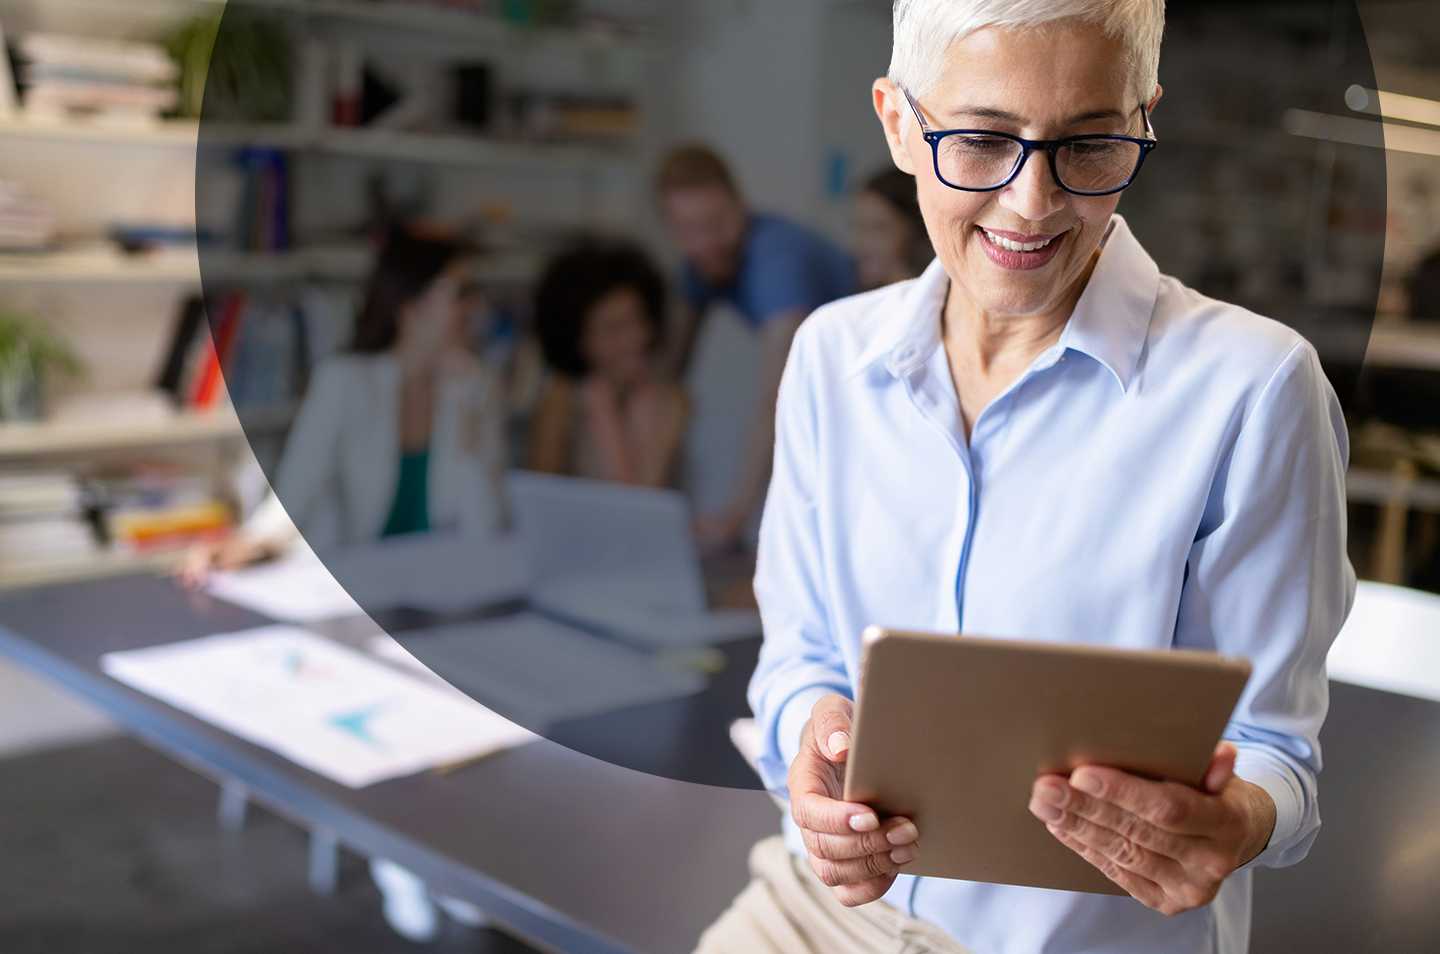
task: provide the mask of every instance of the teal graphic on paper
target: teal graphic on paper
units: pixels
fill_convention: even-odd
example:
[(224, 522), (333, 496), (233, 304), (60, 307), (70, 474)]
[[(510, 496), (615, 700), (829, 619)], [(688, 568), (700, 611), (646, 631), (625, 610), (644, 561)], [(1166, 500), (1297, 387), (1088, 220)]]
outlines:
[(377, 703), (348, 713), (343, 713), (332, 716), (328, 720), (332, 726), (354, 736), (358, 739), (376, 748), (383, 748), (382, 743), (370, 733), (369, 722), (382, 707), (384, 703)]

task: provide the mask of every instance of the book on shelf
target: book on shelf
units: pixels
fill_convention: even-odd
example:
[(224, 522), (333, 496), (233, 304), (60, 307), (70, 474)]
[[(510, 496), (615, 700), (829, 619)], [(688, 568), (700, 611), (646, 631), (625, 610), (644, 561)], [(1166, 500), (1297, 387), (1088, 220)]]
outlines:
[(83, 559), (98, 553), (101, 548), (81, 482), (75, 475), (64, 472), (38, 471), (0, 475), (0, 577), (39, 562), (52, 562)]
[(16, 78), (26, 115), (65, 117), (78, 114), (109, 120), (139, 123), (153, 121), (179, 106), (179, 69), (161, 47), (151, 43), (45, 33), (30, 33), (21, 38), (16, 48), (20, 65)]
[(284, 252), (291, 248), (290, 217), (290, 179), (289, 158), (282, 149), (249, 147), (240, 151), (239, 160), (243, 173), (242, 191), (235, 231), (239, 248), (251, 252)]
[(214, 407), (221, 392), (222, 370), (234, 345), (236, 337), (245, 316), (246, 297), (243, 293), (237, 292), (226, 296), (221, 315), (213, 334), (202, 342), (202, 364), (190, 404), (198, 409), (208, 409)]
[(54, 243), (57, 227), (56, 217), (49, 204), (36, 197), (16, 182), (0, 179), (0, 252), (30, 252), (44, 250)]
[(84, 501), (80, 481), (72, 474), (62, 471), (50, 472), (40, 471), (26, 473), (0, 474), (0, 521), (45, 517), (72, 517), (83, 513)]
[(91, 526), (81, 518), (63, 517), (43, 517), (29, 520), (0, 521), (0, 579), (33, 568), (38, 564), (48, 564), (83, 561), (101, 554), (104, 548), (97, 538)]
[(523, 139), (546, 142), (590, 142), (603, 143), (624, 140), (638, 134), (641, 122), (640, 110), (635, 102), (623, 96), (565, 94), (531, 91), (514, 91), (507, 95), (507, 111), (508, 133)]
[(108, 515), (109, 535), (117, 548), (140, 553), (176, 549), (209, 540), (219, 539), (228, 534), (234, 523), (229, 506), (219, 500), (199, 503), (117, 509)]
[(3, 22), (0, 22), (0, 120), (10, 119), (15, 113), (18, 105), (17, 92), (9, 45), (6, 38)]
[(207, 409), (221, 405), (226, 395), (244, 424), (247, 411), (268, 412), (294, 406), (304, 395), (314, 363), (338, 351), (348, 338), (355, 306), (353, 293), (338, 289), (307, 287), (291, 301), (251, 296), (239, 291), (211, 295), (211, 306), (218, 316), (212, 331), (205, 300), (197, 295), (185, 301), (173, 324), (170, 340), (154, 384), (177, 409)]
[(179, 68), (158, 44), (141, 42), (51, 33), (33, 32), (21, 38), (18, 47), (28, 69), (44, 71), (67, 72), (110, 78), (120, 81), (151, 84), (173, 82), (179, 79)]
[(246, 411), (257, 409), (263, 411), (292, 406), (303, 397), (314, 359), (310, 332), (311, 324), (301, 304), (277, 303), (252, 307), (225, 371), (232, 402), (244, 422)]
[(192, 353), (199, 345), (199, 340), (206, 323), (205, 302), (201, 296), (191, 296), (182, 303), (181, 309), (173, 324), (168, 346), (155, 382), (158, 389), (168, 395), (177, 408), (183, 403), (187, 370), (192, 363)]
[(152, 467), (140, 464), (129, 470), (92, 478), (92, 492), (103, 517), (104, 536), (117, 549), (133, 552), (151, 552), (182, 547), (199, 541), (216, 538), (228, 532), (234, 522), (231, 508), (215, 493), (213, 483), (207, 476), (170, 468)]

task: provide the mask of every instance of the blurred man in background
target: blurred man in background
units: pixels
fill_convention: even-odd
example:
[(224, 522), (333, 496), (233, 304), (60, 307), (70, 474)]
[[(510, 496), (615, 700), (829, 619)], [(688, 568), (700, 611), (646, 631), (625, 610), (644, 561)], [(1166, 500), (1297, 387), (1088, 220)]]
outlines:
[(854, 263), (847, 253), (814, 232), (783, 218), (751, 211), (726, 162), (707, 146), (691, 145), (675, 149), (661, 164), (656, 185), (666, 227), (685, 260), (681, 285), (686, 307), (677, 357), (687, 373), (694, 410), (686, 454), (686, 481), (698, 516), (697, 530), (703, 545), (724, 550), (752, 537), (769, 475), (776, 393), (792, 336), (804, 318), (821, 305), (855, 292), (857, 285)]

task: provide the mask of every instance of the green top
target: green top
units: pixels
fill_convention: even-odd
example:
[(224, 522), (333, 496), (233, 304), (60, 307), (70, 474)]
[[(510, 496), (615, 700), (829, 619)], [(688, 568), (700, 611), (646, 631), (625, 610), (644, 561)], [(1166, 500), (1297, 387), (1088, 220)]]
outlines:
[(430, 529), (428, 510), (428, 486), (429, 452), (427, 448), (419, 451), (402, 454), (400, 464), (399, 477), (391, 510), (382, 533), (382, 537), (425, 532)]

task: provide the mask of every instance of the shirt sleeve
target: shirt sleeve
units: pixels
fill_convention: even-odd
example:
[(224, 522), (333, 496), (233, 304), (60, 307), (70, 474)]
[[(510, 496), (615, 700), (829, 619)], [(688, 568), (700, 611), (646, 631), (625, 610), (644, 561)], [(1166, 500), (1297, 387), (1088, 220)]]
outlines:
[(317, 365), (286, 440), (272, 484), (275, 495), (289, 519), (301, 532), (314, 533), (313, 519), (326, 498), (334, 495), (340, 456), (341, 423), (346, 401), (345, 379), (347, 367), (333, 359)]
[(800, 238), (778, 229), (763, 229), (754, 238), (752, 247), (747, 253), (747, 268), (752, 271), (746, 278), (754, 306), (754, 321), (762, 325), (781, 315), (799, 311), (807, 314), (826, 303), (827, 295), (819, 257), (821, 251)]
[(749, 700), (761, 731), (762, 747), (757, 766), (768, 791), (787, 798), (786, 775), (799, 749), (800, 733), (817, 699), (832, 692), (854, 697), (841, 654), (832, 637), (823, 600), (824, 567), (818, 536), (815, 493), (818, 458), (815, 410), (805, 357), (810, 328), (803, 325), (791, 348), (779, 390), (774, 464), (761, 522), (754, 588), (762, 619), (764, 640), (749, 688)]
[(1253, 672), (1224, 735), (1238, 748), (1236, 775), (1266, 789), (1275, 803), (1276, 821), (1268, 846), (1246, 866), (1286, 867), (1305, 858), (1320, 826), (1317, 779), (1322, 763), (1318, 736), (1329, 705), (1325, 658), (1352, 605), (1356, 579), (1346, 553), (1345, 471), (1348, 457), (1348, 438), (1341, 409), (1312, 347), (1301, 341), (1286, 355), (1253, 405), (1225, 459), (1220, 462), (1200, 530), (1190, 552), (1177, 626), (1177, 645), (1247, 657)]
[(299, 533), (277, 495), (272, 491), (267, 492), (265, 496), (241, 525), (240, 532), (252, 539), (286, 547), (300, 540)]
[(686, 262), (680, 270), (680, 290), (682, 298), (687, 305), (698, 313), (704, 310), (710, 300), (710, 291), (697, 273), (693, 266)]

